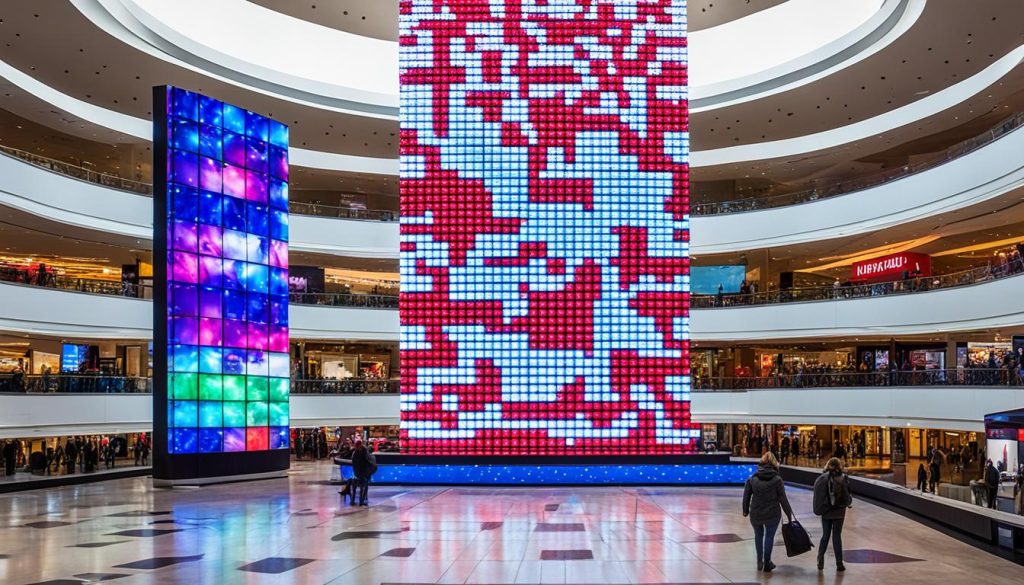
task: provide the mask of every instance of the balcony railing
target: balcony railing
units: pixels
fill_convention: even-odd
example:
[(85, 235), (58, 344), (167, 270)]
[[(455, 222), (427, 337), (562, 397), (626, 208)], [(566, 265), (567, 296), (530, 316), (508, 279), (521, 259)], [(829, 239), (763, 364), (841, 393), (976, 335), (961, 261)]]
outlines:
[(863, 284), (844, 286), (826, 286), (794, 288), (747, 294), (696, 295), (692, 296), (692, 307), (702, 309), (775, 304), (784, 303), (869, 298), (900, 294), (907, 294), (976, 284), (1017, 275), (1024, 272), (1024, 259), (1011, 261), (1004, 266), (990, 265), (942, 275), (870, 284)]
[[(113, 376), (98, 374), (71, 375), (67, 374), (39, 375), (11, 374), (0, 374), (0, 393), (29, 394), (52, 394), (57, 393), (80, 394), (143, 394), (152, 393), (152, 378)], [(352, 378), (340, 380), (292, 380), (291, 385), (291, 394), (318, 395), (398, 394), (400, 381), (392, 379), (361, 379)]]
[[(811, 187), (797, 191), (773, 195), (769, 194), (726, 201), (694, 204), (690, 207), (692, 215), (714, 215), (752, 211), (805, 203), (846, 194), (872, 187), (931, 169), (963, 156), (997, 140), (1024, 125), (1024, 112), (1008, 118), (981, 134), (950, 147), (937, 156), (928, 160), (849, 179), (814, 182)], [(151, 184), (96, 171), (80, 166), (9, 147), (0, 145), (1, 152), (47, 170), (109, 187), (151, 196), (152, 192)], [(372, 210), (315, 203), (293, 201), (288, 205), (293, 214), (373, 221), (397, 221), (398, 213), (388, 210)]]
[(315, 394), (342, 395), (349, 394), (399, 394), (399, 380), (393, 379), (352, 379), (330, 380), (312, 380), (301, 379), (291, 381), (291, 394)]
[(35, 375), (1, 374), (0, 379), (0, 393), (50, 393), (133, 394), (152, 393), (151, 378), (82, 374), (84, 375)]
[(720, 202), (697, 203), (691, 206), (691, 214), (700, 216), (745, 212), (794, 205), (847, 194), (873, 187), (935, 168), (972, 152), (1012, 132), (1024, 124), (1024, 112), (1001, 121), (997, 125), (978, 136), (966, 140), (948, 148), (936, 157), (920, 162), (847, 179), (815, 182), (807, 189), (775, 195), (763, 195)]
[(725, 391), (729, 392), (754, 390), (847, 387), (954, 386), (999, 387), (1019, 387), (1023, 385), (1019, 369), (1012, 367), (981, 368), (882, 370), (869, 372), (849, 371), (808, 372), (757, 377), (718, 377), (696, 376), (693, 380), (693, 390), (699, 392)]
[[(1024, 273), (1024, 258), (1001, 265), (990, 265), (942, 275), (862, 285), (805, 287), (746, 294), (692, 295), (691, 308), (707, 309), (765, 305), (785, 303), (856, 299), (922, 292), (971, 285), (1014, 276)], [(153, 298), (149, 285), (124, 283), (113, 281), (77, 278), (48, 274), (41, 277), (18, 268), (0, 266), (0, 281), (81, 292), (137, 298)], [(292, 293), (289, 298), (292, 304), (381, 309), (398, 309), (400, 298), (396, 295), (344, 293)]]
[(11, 156), (43, 169), (88, 182), (97, 184), (116, 189), (147, 195), (152, 195), (152, 184), (123, 178), (119, 176), (100, 172), (83, 167), (3, 145), (0, 145), (0, 152)]

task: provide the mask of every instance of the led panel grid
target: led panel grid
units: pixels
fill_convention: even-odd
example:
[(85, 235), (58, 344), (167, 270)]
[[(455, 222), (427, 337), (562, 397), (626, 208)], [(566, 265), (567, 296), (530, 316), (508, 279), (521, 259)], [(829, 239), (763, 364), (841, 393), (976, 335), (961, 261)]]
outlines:
[(166, 281), (167, 328), (165, 344), (158, 339), (154, 351), (167, 351), (167, 451), (170, 455), (287, 449), (289, 440), (288, 221), (288, 128), (281, 123), (206, 96), (168, 86), (165, 111), (155, 123), (166, 124)]
[(400, 4), (401, 146), (401, 275), (402, 445), (412, 454), (520, 455), (681, 453), (695, 449), (700, 429), (690, 421), (688, 124), (686, 0), (402, 0)]

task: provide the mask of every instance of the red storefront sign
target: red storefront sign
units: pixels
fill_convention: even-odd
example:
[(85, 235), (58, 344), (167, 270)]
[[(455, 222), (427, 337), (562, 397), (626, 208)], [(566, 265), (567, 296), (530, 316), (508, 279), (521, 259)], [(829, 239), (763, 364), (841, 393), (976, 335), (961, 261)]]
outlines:
[(899, 253), (854, 263), (851, 267), (851, 282), (879, 282), (899, 280), (906, 274), (912, 277), (917, 276), (931, 276), (931, 261), (930, 256), (924, 254), (908, 252)]

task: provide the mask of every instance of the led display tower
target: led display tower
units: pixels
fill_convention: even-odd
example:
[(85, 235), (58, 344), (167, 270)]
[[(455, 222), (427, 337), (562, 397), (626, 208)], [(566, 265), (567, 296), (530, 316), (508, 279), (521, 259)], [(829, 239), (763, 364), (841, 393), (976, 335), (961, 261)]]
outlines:
[(517, 456), (672, 455), (693, 452), (699, 440), (699, 426), (690, 421), (688, 123), (686, 0), (402, 0), (400, 4), (401, 146), (401, 438), (404, 452), (413, 455)]
[(289, 465), (288, 200), (288, 126), (215, 99), (173, 87), (155, 87), (154, 92), (154, 435), (154, 481), (162, 484), (195, 483), (282, 475)]

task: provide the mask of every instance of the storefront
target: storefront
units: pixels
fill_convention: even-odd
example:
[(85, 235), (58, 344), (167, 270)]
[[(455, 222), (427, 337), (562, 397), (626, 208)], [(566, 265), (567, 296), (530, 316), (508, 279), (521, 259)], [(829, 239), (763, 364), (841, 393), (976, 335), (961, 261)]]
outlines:
[(369, 344), (335, 344), (306, 342), (294, 344), (295, 348), (294, 354), (301, 355), (302, 370), (296, 373), (302, 379), (313, 379), (340, 380), (352, 378), (363, 379), (389, 379), (398, 372), (394, 365), (397, 359), (397, 348), (385, 345)]

